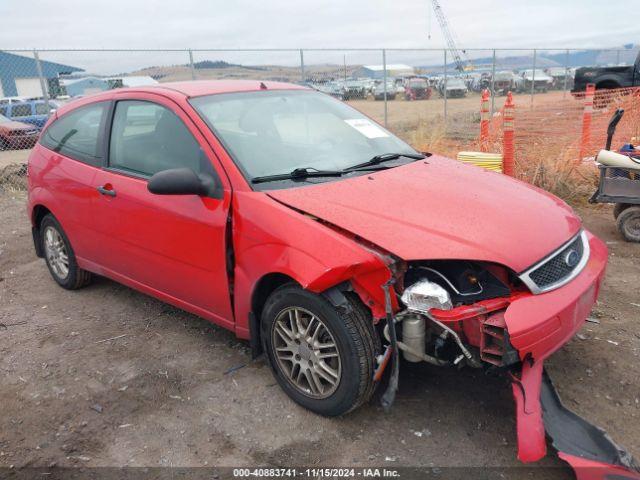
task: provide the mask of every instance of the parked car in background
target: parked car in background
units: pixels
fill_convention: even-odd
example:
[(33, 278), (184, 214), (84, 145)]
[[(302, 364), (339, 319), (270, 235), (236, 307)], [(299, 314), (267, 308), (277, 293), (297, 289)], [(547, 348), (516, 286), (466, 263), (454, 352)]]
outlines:
[(640, 51), (635, 60), (634, 65), (620, 66), (596, 67), (586, 67), (578, 68), (575, 72), (573, 93), (584, 92), (587, 84), (592, 83), (596, 85), (596, 90), (607, 89), (611, 89), (640, 86)]
[(487, 72), (483, 72), (478, 76), (471, 77), (471, 81), (468, 85), (472, 91), (480, 92), (486, 89), (490, 89), (491, 85), (491, 73)]
[(361, 80), (348, 80), (342, 84), (342, 100), (361, 99), (366, 99), (368, 95), (368, 89), (366, 84)]
[(0, 114), (0, 150), (26, 149), (31, 148), (36, 144), (39, 133), (38, 129), (34, 125), (12, 120)]
[(338, 82), (332, 81), (328, 81), (330, 82), (315, 83), (307, 85), (312, 88), (323, 93), (330, 95), (336, 98), (342, 98), (342, 86)]
[[(385, 96), (385, 85), (384, 81), (379, 81), (374, 84), (371, 90), (371, 93), (375, 101), (376, 100), (384, 100)], [(387, 100), (394, 100), (396, 97), (396, 88), (395, 83), (393, 79), (388, 79), (386, 83), (386, 96)]]
[(551, 89), (561, 90), (566, 89), (572, 89), (574, 84), (573, 76), (574, 74), (574, 69), (570, 68), (560, 67), (550, 67), (545, 70), (548, 75), (552, 78)]
[(49, 108), (44, 100), (29, 100), (27, 101), (15, 102), (4, 104), (0, 104), (0, 114), (5, 116), (10, 119), (30, 124), (35, 126), (40, 130), (49, 118), (49, 114), (53, 112), (58, 108), (59, 104), (54, 101), (49, 101)]
[(519, 90), (522, 92), (530, 92), (532, 89), (532, 83), (534, 91), (543, 93), (548, 91), (551, 87), (553, 80), (550, 76), (541, 69), (526, 69), (521, 74), (521, 81), (519, 84)]
[(432, 92), (432, 90), (428, 83), (427, 79), (420, 77), (415, 77), (411, 78), (408, 78), (405, 80), (404, 89), (405, 100), (411, 100), (430, 99)]
[(446, 94), (447, 98), (458, 98), (465, 97), (468, 91), (467, 87), (463, 79), (458, 77), (450, 77), (445, 80), (442, 80), (439, 86), (439, 92), (441, 96), (444, 96), (446, 89)]
[(518, 87), (518, 77), (511, 71), (499, 71), (501, 72), (496, 72), (493, 83), (494, 89), (494, 94), (499, 95), (506, 95), (510, 91), (516, 91)]
[(15, 97), (6, 97), (0, 98), (0, 105), (4, 105), (13, 103), (24, 102), (28, 100), (26, 97), (13, 96)]
[(397, 95), (399, 95), (404, 96), (405, 92), (404, 82), (404, 78), (400, 77), (394, 79), (395, 90)]

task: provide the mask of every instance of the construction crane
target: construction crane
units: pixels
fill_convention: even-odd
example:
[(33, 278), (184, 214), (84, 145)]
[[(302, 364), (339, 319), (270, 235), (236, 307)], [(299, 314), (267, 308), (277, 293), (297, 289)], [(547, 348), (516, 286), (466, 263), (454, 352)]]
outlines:
[[(446, 41), (449, 50), (453, 56), (454, 61), (456, 65), (456, 69), (461, 72), (471, 70), (473, 70), (473, 66), (464, 52), (459, 50), (456, 44), (453, 33), (449, 27), (448, 23), (441, 6), (437, 0), (431, 0), (434, 12)], [(430, 28), (430, 19), (429, 21), (429, 30)], [(430, 31), (429, 33), (429, 39), (430, 37)]]

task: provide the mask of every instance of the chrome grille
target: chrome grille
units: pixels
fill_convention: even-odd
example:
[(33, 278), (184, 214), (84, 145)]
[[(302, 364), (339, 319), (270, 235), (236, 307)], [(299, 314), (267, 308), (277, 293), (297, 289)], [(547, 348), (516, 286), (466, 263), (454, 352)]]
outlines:
[(520, 275), (521, 280), (530, 288), (533, 293), (541, 293), (555, 289), (567, 283), (578, 275), (588, 260), (589, 254), (589, 249), (588, 240), (584, 231), (583, 231), (555, 252), (536, 264)]

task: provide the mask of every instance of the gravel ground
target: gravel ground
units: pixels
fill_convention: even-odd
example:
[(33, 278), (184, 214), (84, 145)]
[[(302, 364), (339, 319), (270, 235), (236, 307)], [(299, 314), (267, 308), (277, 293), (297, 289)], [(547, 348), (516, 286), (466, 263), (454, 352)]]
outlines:
[[(514, 409), (510, 388), (504, 379), (485, 376), (478, 372), (441, 370), (427, 365), (403, 365), (397, 402), (390, 414), (383, 413), (377, 400), (344, 418), (328, 419), (317, 416), (288, 401), (262, 360), (252, 361), (247, 346), (221, 328), (101, 277), (82, 291), (70, 292), (59, 288), (50, 277), (43, 260), (35, 258), (22, 196), (0, 195), (0, 338), (0, 467), (57, 466), (139, 466), (354, 465), (446, 467), (493, 466), (511, 473), (493, 478), (532, 478), (531, 469), (508, 469), (520, 465), (516, 459)], [(610, 249), (610, 264), (600, 302), (592, 314), (600, 323), (587, 323), (579, 335), (548, 361), (548, 368), (567, 405), (610, 432), (613, 438), (636, 454), (640, 453), (638, 362), (640, 346), (640, 294), (640, 246), (624, 243), (616, 232), (609, 208), (580, 210), (587, 226), (607, 241)], [(549, 478), (573, 478), (551, 452), (539, 465), (556, 467)]]

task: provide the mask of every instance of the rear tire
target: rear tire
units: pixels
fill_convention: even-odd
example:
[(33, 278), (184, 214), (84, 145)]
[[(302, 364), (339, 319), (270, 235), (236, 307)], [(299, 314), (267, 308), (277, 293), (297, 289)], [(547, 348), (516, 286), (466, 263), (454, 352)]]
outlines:
[(62, 287), (69, 290), (79, 289), (91, 282), (91, 273), (78, 267), (75, 254), (65, 233), (57, 219), (52, 214), (48, 214), (42, 219), (39, 230), (42, 251), (44, 255), (47, 266), (54, 280)]
[(617, 226), (620, 232), (626, 241), (640, 243), (640, 206), (633, 206), (625, 209), (620, 214), (617, 219)]
[[(344, 293), (347, 300), (345, 306), (335, 307), (325, 297), (309, 292), (294, 284), (287, 284), (275, 290), (268, 299), (263, 310), (261, 322), (261, 337), (264, 351), (277, 381), (290, 398), (305, 408), (324, 416), (338, 416), (349, 412), (360, 406), (371, 397), (375, 385), (373, 381), (376, 355), (380, 348), (370, 313), (355, 295)], [(315, 341), (316, 328), (321, 332)], [(295, 326), (299, 320), (301, 327)], [(333, 349), (325, 346), (335, 345)]]

